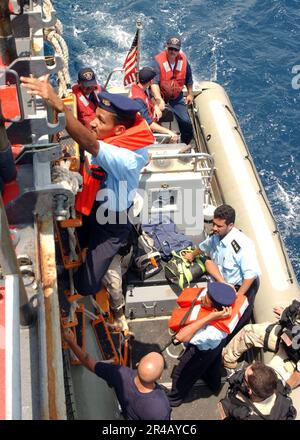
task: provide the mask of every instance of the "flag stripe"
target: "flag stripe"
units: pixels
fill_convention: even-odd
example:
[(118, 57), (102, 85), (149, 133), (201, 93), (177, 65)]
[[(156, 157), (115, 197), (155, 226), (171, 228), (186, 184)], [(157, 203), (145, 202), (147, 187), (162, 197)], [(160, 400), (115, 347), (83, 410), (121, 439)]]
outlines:
[(125, 86), (130, 84), (136, 81), (137, 71), (137, 57), (138, 51), (137, 53), (138, 47), (137, 48), (138, 42), (138, 36), (139, 28), (136, 32), (133, 42), (124, 62), (123, 66), (124, 72), (124, 84)]

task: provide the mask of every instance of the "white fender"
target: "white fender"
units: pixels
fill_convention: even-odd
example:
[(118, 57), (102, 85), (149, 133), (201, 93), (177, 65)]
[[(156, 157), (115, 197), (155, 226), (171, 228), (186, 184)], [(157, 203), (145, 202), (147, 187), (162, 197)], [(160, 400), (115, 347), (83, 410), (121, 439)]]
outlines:
[(197, 116), (203, 131), (209, 153), (214, 156), (216, 168), (216, 176), (219, 183), (226, 203), (234, 207), (237, 215), (236, 226), (251, 238), (254, 242), (261, 270), (260, 287), (255, 302), (254, 311), (256, 322), (274, 321), (273, 307), (277, 305), (287, 305), (294, 299), (300, 297), (300, 289), (292, 267), (280, 238), (276, 223), (260, 180), (228, 97), (223, 88), (217, 84), (210, 82), (201, 82), (200, 86), (201, 92), (195, 99), (195, 106), (197, 110)]

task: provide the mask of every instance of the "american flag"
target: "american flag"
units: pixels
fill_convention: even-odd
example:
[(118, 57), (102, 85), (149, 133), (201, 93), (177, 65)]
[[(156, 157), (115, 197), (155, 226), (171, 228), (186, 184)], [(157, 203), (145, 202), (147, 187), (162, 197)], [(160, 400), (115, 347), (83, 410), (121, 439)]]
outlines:
[(125, 60), (123, 65), (124, 73), (124, 85), (126, 86), (130, 84), (135, 82), (137, 77), (137, 67), (138, 51), (138, 47), (139, 33), (140, 29), (137, 29), (133, 42)]

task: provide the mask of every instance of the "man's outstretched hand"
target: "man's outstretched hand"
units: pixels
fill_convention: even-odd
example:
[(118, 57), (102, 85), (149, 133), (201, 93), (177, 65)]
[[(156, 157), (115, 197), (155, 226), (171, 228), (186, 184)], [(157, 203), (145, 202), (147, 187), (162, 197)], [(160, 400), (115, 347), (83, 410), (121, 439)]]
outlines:
[(22, 76), (20, 78), (22, 86), (27, 89), (30, 94), (39, 96), (45, 100), (49, 105), (59, 112), (63, 112), (65, 108), (63, 102), (56, 93), (53, 88), (48, 81), (48, 75), (44, 75), (38, 79), (30, 77), (26, 77)]

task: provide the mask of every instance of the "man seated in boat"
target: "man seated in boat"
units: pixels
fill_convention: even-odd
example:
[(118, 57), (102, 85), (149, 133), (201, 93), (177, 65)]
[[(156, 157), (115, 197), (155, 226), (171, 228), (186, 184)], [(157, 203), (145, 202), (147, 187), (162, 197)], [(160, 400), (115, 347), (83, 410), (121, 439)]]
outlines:
[(149, 353), (140, 360), (136, 370), (120, 365), (113, 365), (111, 361), (95, 361), (89, 354), (82, 351), (75, 340), (74, 334), (71, 330), (66, 329), (63, 335), (64, 339), (74, 353), (85, 367), (107, 382), (109, 386), (114, 388), (124, 416), (129, 420), (169, 420), (171, 411), (170, 405), (164, 392), (157, 382), (163, 373), (164, 367), (164, 360), (161, 354), (154, 352)]
[(90, 130), (90, 124), (96, 117), (97, 99), (97, 95), (101, 90), (101, 88), (97, 82), (95, 72), (89, 67), (85, 67), (80, 69), (78, 73), (78, 79), (77, 84), (72, 86), (72, 91), (76, 97), (77, 109), (77, 117), (80, 122), (86, 127)]
[(248, 350), (254, 347), (261, 348), (275, 353), (268, 365), (274, 368), (280, 378), (284, 380), (287, 386), (293, 389), (300, 385), (300, 301), (294, 300), (291, 305), (285, 308), (276, 306), (273, 310), (277, 320), (276, 322), (268, 322), (246, 325), (230, 342), (223, 350), (223, 363), (226, 368), (233, 369), (237, 368), (237, 362), (241, 355)]
[(127, 239), (132, 226), (129, 219), (128, 212), (132, 204), (139, 182), (140, 171), (149, 161), (147, 146), (153, 144), (154, 138), (148, 124), (138, 113), (140, 108), (138, 104), (129, 98), (119, 95), (102, 92), (97, 95), (96, 119), (91, 124), (93, 133), (80, 123), (66, 107), (45, 78), (40, 79), (21, 77), (22, 84), (31, 93), (42, 97), (58, 112), (66, 114), (66, 128), (71, 137), (92, 157), (91, 163), (86, 159), (83, 176), (83, 191), (77, 195), (76, 209), (83, 214), (84, 228), (84, 236), (88, 249), (85, 261), (74, 275), (74, 285), (78, 293), (82, 295), (94, 295), (102, 288), (102, 278), (106, 273), (114, 257)]
[(221, 279), (216, 278), (216, 281), (226, 281), (234, 286), (239, 295), (246, 295), (249, 303), (249, 305), (238, 325), (235, 332), (239, 331), (241, 327), (250, 321), (254, 303), (255, 296), (259, 287), (259, 276), (260, 272), (253, 242), (242, 232), (234, 226), (235, 220), (235, 210), (229, 205), (224, 204), (214, 210), (212, 234), (199, 244), (199, 248), (189, 254), (184, 255), (189, 261), (193, 261), (195, 256), (204, 253), (210, 256), (212, 260), (218, 267), (221, 274)]
[(218, 403), (221, 419), (230, 420), (290, 420), (294, 419), (296, 415), (296, 411), (292, 404), (292, 401), (287, 392), (281, 380), (277, 378), (276, 373), (274, 369), (259, 362), (255, 362), (246, 368), (239, 370), (234, 374), (228, 378), (229, 386), (226, 397)]
[[(240, 302), (236, 305), (236, 293), (233, 287), (225, 283), (216, 282), (212, 282), (207, 284), (207, 292), (201, 300), (200, 314), (192, 321), (189, 319), (186, 326), (180, 329), (176, 336), (176, 340), (187, 344), (185, 351), (178, 364), (172, 372), (172, 386), (171, 391), (167, 393), (171, 406), (179, 406), (196, 381), (201, 378), (206, 382), (213, 392), (218, 392), (221, 385), (221, 355), (223, 343), (230, 332), (232, 332), (237, 322), (244, 304)], [(233, 314), (233, 307), (235, 307), (235, 313)], [(193, 310), (190, 316), (193, 316)]]
[[(151, 86), (152, 93), (161, 111), (165, 109), (166, 102), (172, 108), (178, 123), (180, 131), (182, 143), (189, 144), (193, 137), (193, 130), (191, 121), (188, 113), (187, 106), (193, 103), (193, 82), (191, 66), (187, 60), (186, 55), (181, 50), (181, 41), (179, 37), (172, 37), (167, 42), (166, 49), (155, 56), (151, 66), (156, 71), (156, 75)], [(187, 90), (187, 95), (185, 99), (183, 96), (183, 89), (186, 84)]]
[(139, 71), (137, 84), (133, 84), (130, 93), (130, 97), (138, 102), (141, 106), (140, 113), (147, 122), (153, 132), (169, 135), (170, 137), (170, 142), (176, 143), (178, 138), (176, 133), (166, 127), (162, 126), (157, 122), (162, 114), (158, 106), (155, 101), (150, 94), (150, 87), (156, 74), (155, 70), (150, 67), (144, 67)]

